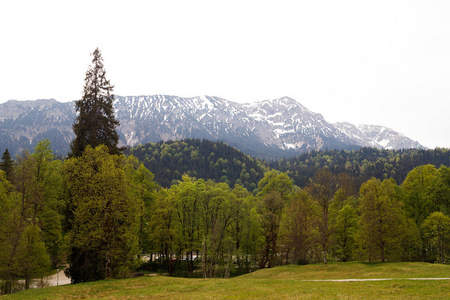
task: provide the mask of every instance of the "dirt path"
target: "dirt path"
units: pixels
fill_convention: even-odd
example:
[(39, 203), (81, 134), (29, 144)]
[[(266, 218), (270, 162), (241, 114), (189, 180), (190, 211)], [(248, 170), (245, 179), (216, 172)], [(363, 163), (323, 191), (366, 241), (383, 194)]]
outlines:
[(71, 284), (71, 279), (64, 275), (64, 270), (60, 270), (58, 273), (53, 275), (46, 278), (48, 280), (49, 286), (65, 285), (70, 284)]
[(450, 278), (379, 278), (375, 279), (332, 279), (306, 280), (302, 280), (300, 281), (317, 282), (344, 282), (363, 281), (383, 281), (402, 280), (450, 280)]
[[(377, 278), (373, 279), (332, 279), (302, 280), (299, 281), (318, 282), (351, 282), (372, 281), (382, 281), (405, 280), (421, 280), (425, 281), (432, 280), (450, 280), (450, 278)], [(64, 285), (71, 284), (71, 280), (64, 274), (64, 270), (60, 270), (58, 273), (53, 275), (46, 278), (46, 282), (51, 286)], [(156, 276), (156, 274), (152, 274), (149, 276)]]

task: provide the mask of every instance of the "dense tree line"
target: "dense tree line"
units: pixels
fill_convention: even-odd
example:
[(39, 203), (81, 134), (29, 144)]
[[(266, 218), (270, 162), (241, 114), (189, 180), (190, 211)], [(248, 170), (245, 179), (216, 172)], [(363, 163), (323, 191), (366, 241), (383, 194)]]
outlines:
[(352, 151), (338, 150), (312, 151), (296, 157), (271, 161), (260, 161), (252, 158), (236, 149), (221, 142), (215, 142), (207, 140), (187, 139), (187, 140), (152, 143), (127, 149), (126, 154), (133, 154), (154, 174), (158, 183), (164, 187), (169, 187), (185, 174), (197, 178), (209, 179), (219, 182), (225, 182), (232, 187), (237, 183), (253, 192), (257, 188), (257, 184), (267, 169), (274, 169), (287, 173), (294, 181), (297, 186), (304, 188), (319, 168), (326, 168), (336, 175), (345, 173), (354, 178), (354, 184), (358, 186), (373, 177), (381, 180), (392, 178), (399, 183), (403, 182), (409, 172), (417, 166), (429, 164), (450, 166), (450, 150), (439, 148), (432, 150), (416, 149), (394, 150), (384, 150), (372, 148), (364, 148)]
[(233, 188), (235, 184), (239, 184), (252, 191), (256, 189), (258, 181), (262, 178), (266, 168), (263, 164), (238, 150), (229, 146), (222, 142), (214, 142), (209, 140), (191, 139), (186, 139), (179, 141), (174, 141), (151, 143), (131, 148), (126, 153), (131, 154), (138, 158), (144, 165), (148, 169), (154, 174), (158, 183), (164, 187), (170, 187), (172, 183), (181, 180), (183, 174), (197, 178), (210, 179), (217, 182), (225, 182)]
[(326, 168), (334, 174), (346, 173), (356, 178), (359, 184), (368, 180), (373, 177), (377, 178), (381, 180), (392, 178), (398, 183), (403, 182), (410, 171), (416, 167), (422, 165), (431, 164), (437, 166), (450, 166), (450, 150), (443, 148), (437, 148), (433, 150), (415, 149), (393, 150), (388, 150), (372, 148), (360, 148), (362, 149), (349, 151), (345, 150), (335, 150), (313, 151), (292, 158), (270, 161), (265, 163), (271, 168), (285, 172), (294, 180), (295, 184), (301, 187), (305, 187), (316, 171), (322, 168)]
[(146, 206), (151, 200), (149, 195), (156, 190), (152, 174), (133, 157), (109, 154), (106, 146), (91, 147), (87, 146), (81, 157), (74, 157), (63, 161), (55, 159), (48, 139), (38, 143), (32, 155), (27, 151), (22, 152), (13, 162), (11, 179), (8, 181), (5, 170), (0, 172), (0, 282), (2, 295), (30, 287), (33, 279), (42, 278), (53, 268), (69, 263), (68, 273), (74, 282), (90, 281), (113, 277), (124, 277), (139, 265), (138, 256), (141, 252), (142, 231), (141, 222)]
[(64, 203), (62, 192), (61, 161), (54, 160), (49, 141), (45, 140), (38, 144), (33, 154), (26, 151), (17, 156), (11, 169), (11, 175), (9, 181), (5, 171), (0, 171), (0, 274), (2, 294), (12, 292), (18, 289), (17, 284), (19, 278), (23, 280), (22, 286), (26, 289), (30, 287), (32, 279), (43, 277), (49, 270), (51, 264), (56, 265), (63, 255), (64, 249), (62, 226)]
[[(145, 252), (156, 254), (151, 256), (154, 265), (172, 274), (184, 273), (189, 276), (220, 277), (245, 272), (252, 268), (270, 267), (286, 263), (305, 263), (358, 260), (371, 261), (424, 261), (449, 263), (450, 239), (450, 193), (450, 168), (442, 166), (438, 169), (431, 165), (417, 167), (409, 173), (403, 184), (399, 185), (392, 178), (381, 180), (374, 178), (368, 180), (355, 190), (351, 177), (344, 173), (335, 175), (327, 169), (318, 170), (304, 189), (295, 186), (287, 174), (274, 170), (266, 172), (259, 184), (255, 195), (238, 184), (233, 189), (227, 184), (185, 176), (169, 188), (161, 188), (155, 195), (155, 202), (150, 206), (144, 224), (148, 231)], [(427, 181), (422, 180), (424, 176), (428, 177)]]
[(172, 275), (184, 274), (189, 276), (224, 277), (246, 272), (253, 268), (270, 267), (286, 263), (307, 263), (356, 260), (375, 261), (424, 261), (450, 263), (450, 167), (425, 165), (414, 168), (400, 185), (393, 179), (370, 179), (357, 186), (354, 178), (345, 173), (335, 174), (326, 168), (317, 170), (304, 188), (297, 187), (288, 174), (276, 170), (266, 171), (253, 192), (236, 183), (232, 188), (228, 183), (191, 177), (186, 174), (167, 189), (158, 185), (153, 174), (133, 156), (111, 155), (106, 146), (86, 147), (82, 156), (61, 161), (54, 158), (48, 139), (38, 144), (33, 153), (23, 152), (13, 162), (9, 181), (5, 172), (0, 170), (0, 275), (3, 293), (29, 287), (33, 279), (44, 277), (52, 266), (69, 263), (69, 274), (77, 282), (96, 280), (109, 277), (123, 278), (138, 268), (146, 256), (150, 261), (141, 267), (164, 270)]

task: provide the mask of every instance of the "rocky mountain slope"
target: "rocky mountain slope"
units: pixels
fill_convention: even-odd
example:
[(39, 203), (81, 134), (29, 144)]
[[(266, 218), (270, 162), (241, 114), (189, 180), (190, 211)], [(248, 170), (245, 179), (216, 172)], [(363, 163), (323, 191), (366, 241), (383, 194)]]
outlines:
[(418, 143), (420, 142), (414, 141), (400, 133), (383, 126), (373, 125), (361, 125), (357, 126), (345, 122), (341, 123), (335, 123), (334, 126), (339, 130), (350, 138), (355, 140), (358, 145), (372, 147), (382, 149), (396, 149), (419, 148), (425, 148)]
[[(380, 126), (367, 125), (357, 126), (347, 123), (332, 124), (327, 122), (322, 115), (312, 112), (293, 99), (287, 97), (245, 104), (236, 103), (217, 97), (204, 96), (189, 98), (173, 96), (155, 95), (153, 96), (131, 96), (125, 97), (117, 96), (114, 105), (117, 117), (121, 125), (119, 129), (121, 143), (128, 146), (134, 146), (143, 143), (191, 138), (200, 138), (223, 141), (249, 154), (262, 157), (291, 156), (305, 151), (325, 149), (355, 149), (363, 146), (392, 149), (423, 147), (418, 143), (393, 130)], [(54, 100), (38, 100), (34, 101), (9, 101), (0, 105), (0, 145), (2, 149), (8, 148), (12, 154), (23, 148), (33, 148), (37, 141), (46, 137), (51, 140), (55, 153), (62, 155), (67, 154), (70, 142), (73, 138), (72, 125), (75, 116), (74, 103), (61, 103)]]

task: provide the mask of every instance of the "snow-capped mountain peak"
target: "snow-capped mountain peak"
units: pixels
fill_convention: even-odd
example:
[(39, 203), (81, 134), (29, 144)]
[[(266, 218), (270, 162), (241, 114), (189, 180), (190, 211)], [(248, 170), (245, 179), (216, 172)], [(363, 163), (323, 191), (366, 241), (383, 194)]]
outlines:
[[(120, 122), (119, 132), (121, 144), (132, 146), (144, 143), (187, 138), (204, 138), (214, 140), (221, 140), (248, 153), (261, 156), (279, 156), (294, 155), (305, 151), (323, 149), (355, 149), (362, 146), (368, 146), (391, 149), (421, 147), (419, 143), (411, 140), (403, 135), (383, 126), (365, 125), (357, 126), (347, 123), (329, 124), (321, 114), (312, 112), (295, 100), (288, 97), (243, 104), (232, 102), (219, 97), (203, 96), (187, 98), (175, 96), (163, 95), (143, 96), (116, 96), (114, 103), (116, 116)], [(53, 145), (58, 147), (58, 154), (66, 154), (73, 136), (72, 125), (75, 114), (73, 103), (60, 103), (54, 100), (40, 100), (38, 101), (10, 101), (0, 105), (0, 138), (4, 146), (11, 150), (31, 146), (39, 139), (51, 137)]]

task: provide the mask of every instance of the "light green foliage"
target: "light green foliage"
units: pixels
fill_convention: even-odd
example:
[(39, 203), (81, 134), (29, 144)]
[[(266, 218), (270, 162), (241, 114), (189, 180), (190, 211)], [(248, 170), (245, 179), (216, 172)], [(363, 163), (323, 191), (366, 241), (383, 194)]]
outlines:
[[(240, 269), (249, 268), (250, 259), (255, 259), (259, 233), (258, 220), (250, 211), (254, 206), (253, 198), (247, 190), (237, 185), (232, 191), (227, 184), (194, 179), (183, 175), (183, 180), (169, 189), (163, 189), (158, 192), (154, 210), (149, 223), (149, 243), (153, 245), (153, 250), (159, 252), (161, 258), (171, 275), (179, 265), (180, 258), (187, 267), (187, 271), (192, 275), (196, 262), (200, 266), (204, 277), (229, 276), (232, 269), (232, 263), (235, 258)], [(195, 256), (199, 257), (194, 261)]]
[(3, 189), (5, 215), (0, 226), (5, 232), (3, 241), (5, 253), (2, 276), (5, 281), (4, 292), (11, 292), (15, 290), (14, 283), (18, 278), (25, 278), (24, 288), (29, 288), (32, 280), (43, 276), (50, 268), (50, 262), (56, 265), (61, 257), (59, 249), (62, 243), (61, 224), (60, 214), (63, 208), (61, 197), (61, 162), (55, 161), (49, 140), (44, 140), (38, 143), (33, 154), (26, 151), (22, 152), (17, 158), (13, 170), (13, 176), (15, 191), (9, 186)]
[(31, 280), (35, 278), (42, 278), (49, 269), (50, 263), (49, 255), (47, 253), (40, 228), (36, 225), (31, 224), (26, 226), (18, 242), (17, 248), (13, 250), (18, 252), (15, 256), (15, 260), (13, 262), (15, 271), (22, 277), (25, 278), (25, 289), (30, 288)]
[(13, 192), (2, 196), (1, 198), (0, 231), (0, 279), (4, 281), (2, 288), (3, 293), (10, 293), (22, 289), (17, 285), (18, 279), (24, 279), (23, 287), (27, 289), (29, 288), (33, 279), (42, 277), (50, 268), (50, 261), (44, 241), (43, 232), (35, 220), (24, 218), (22, 207), (22, 198), (20, 194)]
[(64, 173), (67, 190), (71, 198), (73, 216), (69, 238), (69, 242), (72, 247), (86, 251), (94, 252), (105, 263), (101, 266), (106, 278), (123, 276), (137, 265), (136, 257), (139, 252), (139, 244), (138, 237), (143, 204), (141, 199), (131, 192), (129, 182), (124, 169), (125, 157), (117, 155), (110, 155), (106, 146), (100, 146), (94, 149), (88, 146), (81, 157), (68, 159), (64, 165)]
[(318, 209), (310, 195), (308, 195), (305, 191), (297, 190), (292, 194), (289, 204), (284, 211), (281, 221), (280, 236), (280, 253), (286, 263), (293, 262), (304, 264), (312, 260), (312, 252), (314, 241), (313, 231), (316, 225), (316, 221), (318, 214)]
[(281, 172), (274, 170), (272, 170), (265, 173), (263, 178), (259, 181), (258, 186), (259, 193), (257, 194), (260, 196), (264, 196), (269, 194), (274, 191), (278, 193), (281, 197), (283, 201), (287, 201), (289, 195), (292, 191), (293, 187), (293, 182), (286, 173)]
[[(433, 212), (438, 211), (448, 215), (450, 211), (450, 172), (448, 167), (442, 166), (437, 170), (433, 165), (426, 165), (417, 167), (410, 172), (401, 186), (405, 194), (405, 207), (409, 216), (414, 219), (418, 227), (422, 226), (425, 219), (430, 216)], [(421, 260), (434, 260), (437, 254), (434, 246), (430, 247), (423, 243), (421, 255)], [(427, 238), (422, 234), (422, 242), (426, 242)], [(422, 231), (423, 234), (426, 232)]]
[(38, 143), (33, 154), (31, 155), (35, 165), (35, 176), (36, 182), (34, 183), (36, 190), (36, 194), (43, 198), (42, 210), (38, 214), (39, 223), (47, 249), (51, 257), (52, 262), (55, 266), (61, 261), (61, 252), (63, 248), (62, 225), (62, 216), (64, 209), (65, 203), (63, 199), (62, 180), (62, 162), (58, 160), (54, 160), (54, 156), (51, 149), (50, 140), (46, 139)]
[(283, 210), (285, 205), (280, 195), (277, 191), (273, 191), (270, 193), (265, 195), (258, 201), (257, 210), (258, 211), (262, 235), (264, 236), (264, 245), (262, 251), (261, 259), (259, 264), (260, 268), (276, 266), (278, 263), (278, 237)]
[(140, 243), (140, 248), (142, 248), (143, 252), (147, 252), (152, 249), (148, 238), (151, 233), (151, 229), (148, 225), (156, 207), (155, 203), (157, 195), (158, 184), (154, 182), (154, 175), (142, 164), (137, 159), (137, 158), (132, 155), (126, 158), (124, 170), (128, 179), (128, 183), (131, 191), (135, 197), (143, 201), (143, 205), (141, 208), (141, 215), (139, 235)]
[[(13, 188), (12, 184), (7, 180), (6, 174), (4, 171), (0, 171), (0, 205), (7, 202), (7, 198), (10, 191), (11, 192)], [(2, 213), (1, 209), (0, 212), (1, 213)]]
[(255, 260), (257, 256), (257, 246), (259, 243), (258, 239), (260, 235), (259, 228), (259, 221), (256, 212), (252, 212), (252, 209), (255, 205), (255, 198), (243, 187), (237, 184), (231, 192), (235, 195), (230, 200), (231, 220), (230, 229), (232, 238), (235, 243), (236, 258), (239, 269), (249, 271), (250, 261)]
[[(229, 233), (232, 219), (231, 203), (237, 202), (235, 196), (226, 183), (215, 183), (212, 181), (195, 180), (184, 175), (182, 180), (178, 186), (173, 186), (168, 192), (175, 200), (175, 207), (177, 218), (177, 248), (180, 255), (186, 258), (189, 273), (193, 273), (193, 253), (202, 253), (201, 259), (202, 271), (204, 277), (212, 277), (216, 275), (219, 265), (224, 265), (223, 276), (228, 276), (232, 254), (235, 252), (235, 243)], [(165, 211), (158, 211), (159, 215)]]
[(224, 254), (227, 256), (225, 266), (224, 277), (228, 277), (231, 259), (234, 253), (235, 247), (230, 241), (228, 234), (232, 218), (231, 215), (231, 203), (235, 201), (235, 196), (227, 184), (223, 183), (215, 183), (209, 180), (205, 184), (205, 189), (200, 196), (200, 202), (202, 242), (202, 264), (204, 277), (214, 277), (216, 266), (219, 262), (219, 257), (224, 258)]
[(420, 226), (426, 217), (432, 212), (436, 210), (436, 207), (432, 198), (431, 191), (432, 186), (435, 180), (436, 170), (435, 166), (431, 165), (418, 166), (410, 172), (408, 174), (401, 186), (406, 195), (405, 200), (405, 206), (408, 213), (415, 221)]
[(336, 194), (338, 187), (336, 176), (326, 169), (320, 169), (315, 173), (306, 190), (307, 190), (316, 202), (320, 210), (320, 213), (317, 219), (317, 229), (319, 237), (319, 241), (318, 243), (321, 247), (323, 261), (327, 264), (327, 258), (331, 243), (332, 228), (330, 225), (330, 210)]
[[(418, 241), (416, 233), (418, 231), (410, 228), (416, 224), (407, 220), (400, 197), (400, 192), (394, 180), (385, 180), (381, 182), (377, 179), (371, 179), (362, 185), (360, 191), (361, 196), (359, 209), (361, 214), (357, 239), (362, 256), (371, 260), (381, 260), (382, 262), (388, 260), (400, 260), (405, 249), (402, 246), (405, 240)], [(418, 243), (414, 243), (416, 247), (419, 247)]]
[(258, 186), (259, 193), (257, 195), (257, 201), (256, 208), (259, 215), (259, 220), (261, 231), (264, 241), (261, 252), (261, 256), (259, 265), (261, 269), (267, 266), (270, 268), (278, 264), (278, 237), (283, 210), (290, 197), (293, 190), (293, 182), (286, 174), (275, 170), (272, 170), (265, 173), (263, 178), (259, 181)]
[(450, 217), (450, 168), (443, 165), (437, 170), (434, 179), (432, 183), (430, 194), (435, 208)]
[(337, 213), (334, 225), (334, 241), (333, 252), (339, 260), (345, 262), (350, 260), (353, 256), (354, 251), (356, 247), (355, 236), (357, 231), (358, 221), (358, 217), (357, 212), (354, 206), (350, 203), (346, 203)]
[(40, 206), (42, 204), (41, 197), (38, 192), (35, 175), (36, 174), (35, 169), (36, 166), (28, 150), (25, 150), (16, 157), (14, 168), (13, 179), (16, 191), (20, 194), (21, 202), (20, 206), (21, 214), (24, 219), (32, 220), (36, 221), (36, 216), (37, 210)]
[(148, 223), (143, 224), (147, 229), (148, 235), (146, 239), (149, 245), (148, 250), (160, 253), (160, 256), (167, 267), (170, 275), (172, 275), (174, 271), (173, 259), (179, 237), (177, 232), (178, 226), (177, 212), (176, 210), (174, 189), (161, 189), (158, 193), (154, 204), (155, 208), (148, 221)]
[(25, 227), (20, 209), (20, 199), (17, 194), (10, 193), (12, 186), (7, 180), (4, 172), (0, 170), (0, 250), (0, 279), (2, 284), (0, 286), (2, 295), (16, 291), (16, 282), (20, 276), (20, 272), (18, 269), (17, 263), (19, 255), (18, 248)]
[(201, 216), (201, 194), (205, 189), (205, 185), (204, 180), (195, 180), (187, 176), (183, 176), (182, 180), (178, 186), (172, 187), (174, 188), (176, 208), (179, 222), (179, 234), (180, 236), (178, 248), (181, 253), (186, 254), (188, 262), (188, 272), (193, 273), (193, 253), (201, 251), (202, 247)]
[(450, 217), (445, 215), (441, 212), (435, 212), (426, 218), (421, 227), (423, 232), (424, 239), (429, 247), (436, 252), (436, 261), (440, 263), (450, 263)]

